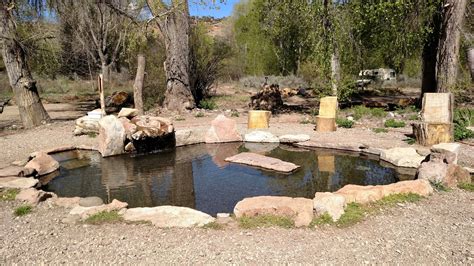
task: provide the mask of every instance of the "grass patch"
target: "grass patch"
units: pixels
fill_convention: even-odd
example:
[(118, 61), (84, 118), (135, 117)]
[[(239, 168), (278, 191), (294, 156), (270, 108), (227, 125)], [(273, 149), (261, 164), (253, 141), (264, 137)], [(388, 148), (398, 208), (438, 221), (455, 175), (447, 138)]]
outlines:
[(175, 121), (185, 121), (185, 118), (181, 116), (176, 116), (175, 119)]
[(474, 192), (474, 184), (472, 183), (462, 183), (458, 185), (458, 188), (471, 192)]
[(95, 132), (91, 132), (87, 133), (87, 136), (91, 138), (96, 138), (97, 137), (97, 133)]
[(378, 134), (379, 133), (386, 133), (389, 131), (385, 128), (372, 128), (372, 131)]
[(438, 192), (450, 192), (451, 190), (450, 188), (444, 185), (440, 182), (430, 182), (433, 188)]
[(354, 122), (348, 119), (342, 118), (337, 118), (336, 121), (336, 123), (338, 127), (347, 128), (352, 128), (354, 124)]
[(320, 225), (334, 225), (338, 227), (346, 227), (351, 226), (360, 222), (370, 215), (371, 215), (382, 209), (396, 206), (397, 204), (404, 203), (416, 202), (422, 199), (423, 197), (417, 194), (411, 193), (403, 193), (399, 194), (393, 194), (385, 197), (377, 201), (364, 205), (357, 203), (351, 203), (346, 206), (345, 212), (338, 221), (333, 221), (331, 217), (326, 213), (314, 219), (313, 220), (310, 226), (312, 227)]
[(206, 115), (202, 112), (198, 112), (194, 115), (196, 118), (200, 118), (205, 116)]
[(202, 228), (205, 229), (219, 230), (223, 230), (224, 228), (224, 226), (223, 225), (216, 222), (212, 222), (210, 223), (209, 223), (203, 226)]
[(394, 128), (400, 128), (405, 127), (406, 123), (402, 121), (398, 121), (394, 119), (389, 119), (385, 121), (384, 125), (385, 127)]
[(200, 108), (202, 108), (208, 110), (214, 110), (218, 108), (218, 107), (217, 103), (214, 100), (210, 99), (203, 99), (205, 100), (201, 100), (199, 104)]
[(14, 210), (14, 215), (17, 216), (23, 216), (28, 214), (32, 212), (33, 207), (30, 205), (22, 205), (18, 207)]
[(293, 228), (294, 226), (294, 221), (288, 217), (271, 215), (258, 215), (260, 216), (250, 217), (245, 216), (238, 219), (239, 225), (241, 228), (248, 229), (266, 227), (271, 227), (275, 226), (285, 228)]
[(419, 120), (419, 116), (416, 114), (412, 114), (414, 115), (411, 115), (407, 118), (410, 120), (414, 121)]
[(239, 117), (240, 115), (238, 111), (236, 110), (232, 110), (231, 115), (231, 117)]
[(354, 119), (358, 120), (364, 117), (373, 117), (382, 118), (386, 116), (386, 111), (382, 108), (370, 108), (360, 105), (362, 106), (357, 106), (351, 109), (354, 114)]
[(0, 200), (3, 201), (11, 201), (15, 200), (16, 196), (20, 191), (19, 189), (7, 189), (0, 192)]
[(114, 211), (106, 212), (108, 211), (104, 211), (93, 215), (89, 217), (85, 220), (85, 223), (97, 225), (99, 224), (112, 223), (122, 222), (124, 218), (120, 215), (119, 215), (118, 211)]
[(323, 213), (325, 214), (318, 216), (320, 217), (315, 217), (312, 221), (310, 225), (311, 228), (318, 226), (325, 225), (331, 225), (335, 223), (332, 218), (328, 213)]
[(412, 145), (416, 143), (416, 139), (412, 137), (409, 137), (403, 140), (403, 141), (410, 145)]

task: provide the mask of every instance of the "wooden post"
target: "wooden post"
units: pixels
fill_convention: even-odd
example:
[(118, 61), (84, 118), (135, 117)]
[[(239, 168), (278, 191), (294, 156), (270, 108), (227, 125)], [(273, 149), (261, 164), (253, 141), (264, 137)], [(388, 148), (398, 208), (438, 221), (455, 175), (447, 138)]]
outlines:
[(134, 108), (138, 110), (139, 114), (143, 114), (144, 111), (143, 106), (143, 96), (142, 92), (143, 88), (145, 71), (145, 67), (146, 63), (144, 55), (140, 54), (139, 56), (138, 54), (138, 62), (136, 76), (135, 81), (133, 86), (134, 92)]
[(105, 99), (103, 83), (103, 75), (101, 74), (99, 74), (98, 79), (98, 85), (100, 100), (100, 105), (102, 116), (103, 118), (106, 114), (105, 107)]

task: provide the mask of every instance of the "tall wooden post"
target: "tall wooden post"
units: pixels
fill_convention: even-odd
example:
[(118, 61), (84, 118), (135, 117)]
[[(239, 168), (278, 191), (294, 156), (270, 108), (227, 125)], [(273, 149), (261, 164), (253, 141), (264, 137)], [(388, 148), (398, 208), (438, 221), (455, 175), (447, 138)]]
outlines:
[(101, 74), (99, 74), (98, 79), (98, 87), (100, 99), (100, 105), (102, 116), (103, 118), (106, 114), (105, 107), (105, 97), (104, 92), (103, 79), (103, 75)]
[(144, 111), (143, 106), (143, 96), (142, 92), (143, 88), (145, 71), (145, 67), (146, 63), (144, 55), (140, 54), (139, 56), (138, 54), (138, 63), (136, 76), (135, 81), (133, 86), (134, 92), (134, 103), (135, 109), (137, 109), (139, 113), (139, 114), (143, 114)]

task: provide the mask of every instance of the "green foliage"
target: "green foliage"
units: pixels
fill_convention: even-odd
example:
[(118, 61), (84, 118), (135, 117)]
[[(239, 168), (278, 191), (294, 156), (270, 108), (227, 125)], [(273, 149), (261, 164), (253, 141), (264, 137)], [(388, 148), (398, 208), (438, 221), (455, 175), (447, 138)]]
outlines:
[(351, 111), (350, 109), (350, 112), (353, 112), (354, 119), (358, 120), (364, 117), (372, 117), (381, 118), (386, 116), (386, 113), (384, 109), (380, 108), (369, 108), (362, 105), (358, 105), (360, 106), (353, 107)]
[(314, 227), (324, 225), (331, 225), (335, 223), (332, 218), (328, 213), (324, 213), (324, 214), (314, 218), (311, 223), (309, 227), (313, 228)]
[(459, 184), (458, 187), (459, 188), (470, 192), (474, 192), (474, 184), (472, 183), (461, 183), (463, 184)]
[(454, 125), (454, 139), (457, 141), (470, 138), (474, 138), (474, 131), (468, 129), (469, 126), (474, 125), (474, 109), (470, 109), (467, 108), (463, 109), (456, 109), (454, 112), (454, 119), (453, 117)]
[(414, 121), (419, 120), (419, 116), (416, 114), (412, 114), (414, 115), (411, 115), (407, 118), (410, 120)]
[(430, 182), (431, 185), (434, 189), (435, 190), (439, 192), (450, 192), (451, 190), (451, 189), (440, 182)]
[(291, 219), (287, 217), (282, 216), (266, 215), (257, 215), (259, 216), (252, 217), (244, 216), (238, 219), (239, 225), (242, 228), (247, 229), (267, 227), (271, 227), (275, 226), (285, 228), (293, 228), (294, 226), (294, 221)]
[(353, 225), (363, 220), (366, 216), (367, 211), (366, 209), (363, 205), (356, 203), (349, 203), (345, 209), (345, 212), (340, 218), (337, 222), (337, 226), (341, 227), (345, 227)]
[(96, 138), (97, 137), (97, 133), (95, 132), (89, 132), (88, 131), (87, 136), (91, 138)]
[(352, 128), (354, 123), (352, 120), (347, 119), (337, 118), (336, 121), (336, 125), (337, 123), (338, 127), (347, 128)]
[(216, 222), (212, 222), (210, 223), (209, 223), (203, 226), (202, 228), (205, 229), (219, 230), (223, 230), (224, 228), (225, 227), (221, 224)]
[(389, 131), (385, 128), (372, 128), (372, 131), (376, 133), (386, 133)]
[(0, 193), (0, 201), (11, 201), (15, 200), (16, 196), (20, 191), (19, 189), (5, 189), (7, 190), (2, 190)]
[(403, 142), (404, 140), (407, 144), (412, 145), (416, 143), (416, 139), (412, 137), (409, 137), (403, 140)]
[(112, 223), (116, 223), (121, 222), (123, 221), (123, 217), (117, 212), (119, 211), (104, 211), (95, 214), (89, 217), (85, 220), (85, 223), (97, 225), (99, 224)]
[(204, 113), (199, 111), (200, 112), (195, 113), (194, 117), (195, 116), (197, 118), (203, 117), (206, 115)]
[(395, 204), (404, 203), (409, 203), (416, 202), (422, 199), (423, 197), (417, 194), (413, 193), (402, 193), (398, 194), (394, 194), (387, 196), (386, 196), (380, 200), (375, 202), (372, 206), (383, 207), (391, 207), (397, 205)]
[(406, 126), (405, 122), (401, 121), (398, 121), (394, 119), (389, 119), (385, 121), (384, 125), (385, 127), (394, 128), (401, 128)]
[(203, 99), (205, 100), (201, 100), (199, 104), (200, 108), (202, 108), (208, 110), (214, 110), (218, 108), (218, 107), (215, 101), (211, 99)]
[(240, 115), (238, 111), (236, 110), (232, 110), (231, 113), (231, 117), (239, 117)]
[(14, 210), (14, 215), (17, 216), (23, 216), (28, 214), (32, 212), (32, 208), (34, 208), (30, 205), (22, 205), (18, 207)]

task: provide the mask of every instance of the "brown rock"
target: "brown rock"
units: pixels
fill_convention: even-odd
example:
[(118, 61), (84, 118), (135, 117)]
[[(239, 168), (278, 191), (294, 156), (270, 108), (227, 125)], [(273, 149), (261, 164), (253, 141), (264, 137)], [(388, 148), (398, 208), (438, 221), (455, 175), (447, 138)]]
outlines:
[(0, 188), (15, 188), (24, 189), (34, 187), (38, 184), (38, 180), (33, 178), (13, 177), (2, 177), (4, 178), (0, 178)]
[(409, 180), (407, 181), (402, 181), (392, 184), (387, 185), (369, 186), (347, 185), (342, 188), (335, 193), (343, 196), (346, 198), (346, 202), (349, 203), (355, 202), (356, 203), (365, 204), (379, 200), (386, 196), (394, 194), (411, 193), (417, 194), (421, 196), (427, 196), (432, 193), (433, 193), (433, 189), (430, 184), (427, 180)]
[(131, 137), (137, 130), (137, 126), (131, 122), (128, 118), (123, 117), (119, 118), (119, 119), (123, 126), (125, 131), (126, 137), (129, 139), (131, 139)]
[(227, 118), (223, 115), (218, 115), (211, 123), (211, 127), (208, 131), (205, 137), (205, 143), (209, 143), (237, 142), (242, 141), (242, 137), (237, 130), (236, 123), (233, 119)]
[(23, 167), (15, 166), (8, 166), (8, 167), (0, 169), (0, 178), (3, 177), (16, 176), (20, 176), (20, 174), (24, 168)]
[(25, 168), (28, 168), (35, 169), (38, 175), (40, 176), (48, 174), (53, 172), (59, 169), (59, 164), (54, 158), (47, 154), (43, 152), (38, 152), (35, 158), (34, 158), (25, 165)]
[(234, 209), (234, 213), (238, 219), (239, 218), (244, 216), (253, 217), (261, 215), (271, 215), (288, 217), (294, 220), (296, 227), (307, 226), (311, 223), (313, 216), (313, 202), (311, 199), (301, 198), (282, 197), (270, 196), (261, 196), (259, 197), (246, 198), (239, 202), (237, 204)]
[(119, 119), (112, 115), (108, 115), (110, 116), (106, 116), (99, 121), (100, 128), (99, 129), (99, 151), (102, 155), (104, 157), (122, 154), (124, 153), (125, 130)]
[(282, 160), (258, 154), (246, 152), (244, 152), (225, 159), (225, 161), (259, 167), (276, 171), (283, 172), (287, 172), (285, 173), (291, 172), (300, 167), (298, 165), (288, 162), (282, 161)]
[(449, 164), (448, 166), (446, 175), (442, 182), (444, 186), (451, 187), (455, 187), (459, 184), (466, 183), (471, 183), (471, 177), (469, 171), (468, 171), (462, 167), (456, 164)]
[(52, 203), (56, 205), (57, 206), (67, 208), (73, 208), (77, 206), (79, 206), (80, 197), (60, 197), (53, 199)]
[(40, 202), (44, 201), (49, 198), (52, 198), (54, 194), (52, 193), (45, 192), (41, 190), (38, 190), (34, 188), (29, 188), (27, 189), (21, 190), (19, 194), (17, 195), (16, 196), (15, 200), (26, 202), (33, 205), (36, 205)]

